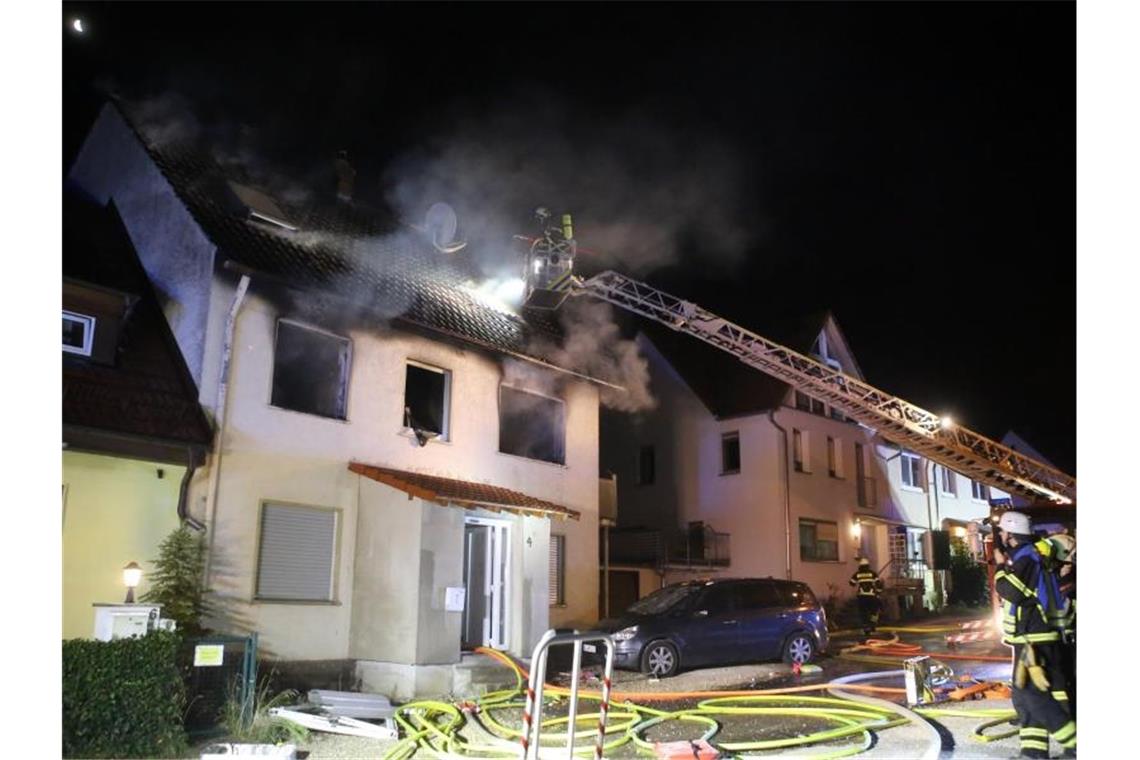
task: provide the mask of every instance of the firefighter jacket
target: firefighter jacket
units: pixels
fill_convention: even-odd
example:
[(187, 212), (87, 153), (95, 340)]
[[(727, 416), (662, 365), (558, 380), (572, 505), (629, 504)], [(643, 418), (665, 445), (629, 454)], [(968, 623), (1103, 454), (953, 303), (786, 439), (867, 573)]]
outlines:
[(1056, 575), (1044, 566), (1041, 555), (1033, 544), (1023, 544), (1013, 550), (1006, 565), (998, 569), (994, 577), (995, 590), (1002, 599), (1003, 644), (1032, 644), (1061, 641), (1063, 632), (1071, 630), (1074, 623), (1075, 615), (1069, 600), (1061, 593)]
[(882, 589), (883, 585), (877, 574), (868, 567), (861, 566), (849, 579), (849, 585), (853, 586), (857, 586), (857, 596), (877, 596)]

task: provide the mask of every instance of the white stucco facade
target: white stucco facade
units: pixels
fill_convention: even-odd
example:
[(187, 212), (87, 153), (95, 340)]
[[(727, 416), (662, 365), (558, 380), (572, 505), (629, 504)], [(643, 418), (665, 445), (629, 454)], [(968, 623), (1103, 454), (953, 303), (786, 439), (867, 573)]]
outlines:
[[(525, 655), (547, 626), (584, 624), (597, 619), (598, 537), (598, 390), (592, 383), (540, 366), (508, 377), (503, 356), (453, 339), (374, 324), (330, 329), (351, 342), (344, 420), (272, 406), (275, 336), (279, 318), (304, 319), (297, 314), (281, 313), (255, 276), (235, 320), (225, 399), (225, 419), (212, 456), (191, 480), (188, 505), (192, 516), (207, 523), (210, 551), (208, 582), (215, 593), (213, 625), (226, 632), (258, 631), (266, 653), (288, 660), (355, 659), (401, 667), (450, 664), (460, 660), (460, 612), (444, 610), (445, 589), (463, 585), (464, 519), (477, 513), (509, 523), (506, 648)], [(227, 318), (234, 303), (237, 275), (220, 267), (214, 250), (117, 112), (108, 107), (99, 118), (72, 171), (70, 181), (100, 202), (115, 201), (144, 265), (163, 297), (165, 312), (196, 379), (202, 406), (216, 419)], [(336, 515), (331, 600), (297, 603), (257, 598), (262, 509), (266, 503), (313, 507)], [(350, 461), (511, 489), (577, 511), (578, 520), (473, 511), (437, 505), (349, 471)], [(525, 390), (532, 381), (564, 403), (564, 461), (560, 465), (499, 452), (499, 387), (505, 383)], [(448, 435), (420, 446), (403, 425), (408, 361), (447, 371)], [(551, 607), (548, 596), (550, 532), (565, 535), (565, 605)]]

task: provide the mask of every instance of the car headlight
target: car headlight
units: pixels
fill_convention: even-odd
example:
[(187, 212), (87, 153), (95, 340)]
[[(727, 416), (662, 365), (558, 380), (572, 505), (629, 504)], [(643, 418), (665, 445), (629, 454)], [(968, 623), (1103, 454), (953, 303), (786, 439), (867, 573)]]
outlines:
[(623, 629), (613, 634), (612, 637), (615, 642), (624, 642), (633, 638), (636, 634), (638, 630), (638, 626), (632, 626)]

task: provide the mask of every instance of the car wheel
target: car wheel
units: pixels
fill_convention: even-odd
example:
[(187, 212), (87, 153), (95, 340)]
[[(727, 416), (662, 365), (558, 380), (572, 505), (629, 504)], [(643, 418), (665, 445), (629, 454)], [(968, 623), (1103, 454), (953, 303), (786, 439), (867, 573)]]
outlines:
[(811, 660), (815, 653), (815, 648), (814, 643), (810, 635), (804, 632), (798, 632), (789, 637), (784, 647), (783, 658), (786, 663), (793, 663), (806, 664)]
[(647, 646), (642, 655), (641, 669), (644, 674), (659, 678), (665, 678), (673, 675), (677, 672), (679, 665), (679, 659), (676, 647), (667, 641), (654, 641)]

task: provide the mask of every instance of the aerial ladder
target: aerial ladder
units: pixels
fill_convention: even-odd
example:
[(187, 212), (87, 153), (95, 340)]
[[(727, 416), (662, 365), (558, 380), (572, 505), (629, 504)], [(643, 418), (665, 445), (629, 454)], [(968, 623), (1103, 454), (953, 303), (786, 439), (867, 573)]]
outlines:
[(529, 243), (525, 267), (525, 304), (532, 308), (557, 309), (567, 297), (588, 295), (696, 338), (736, 356), (742, 362), (789, 384), (794, 389), (828, 402), (847, 416), (878, 432), (882, 438), (979, 482), (1038, 501), (1073, 506), (1076, 496), (1076, 478), (964, 427), (949, 418), (928, 411), (828, 365), (761, 336), (702, 307), (611, 270), (584, 279), (572, 273), (577, 249), (570, 215), (565, 214), (556, 222), (545, 208), (536, 211), (542, 229), (538, 237), (516, 236)]

